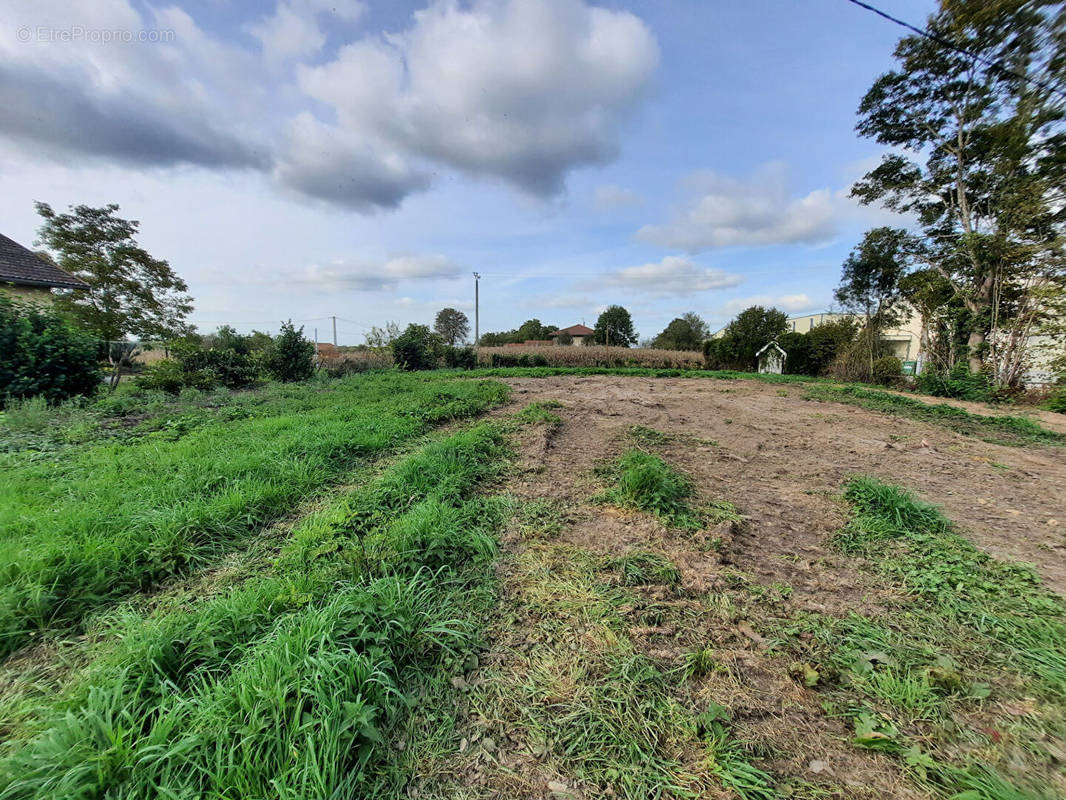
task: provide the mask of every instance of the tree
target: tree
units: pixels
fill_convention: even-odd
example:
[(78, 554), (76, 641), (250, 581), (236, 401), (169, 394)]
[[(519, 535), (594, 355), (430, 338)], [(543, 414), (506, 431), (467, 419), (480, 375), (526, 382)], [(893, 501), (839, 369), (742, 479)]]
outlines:
[(867, 232), (859, 246), (852, 251), (844, 262), (841, 283), (835, 293), (835, 298), (847, 311), (863, 316), (862, 344), (870, 371), (876, 358), (880, 355), (881, 333), (886, 328), (899, 323), (899, 303), (902, 298), (899, 286), (900, 281), (908, 269), (915, 247), (912, 237), (903, 229), (880, 227)]
[(314, 366), (315, 344), (303, 337), (303, 327), (296, 329), (291, 320), (283, 323), (280, 331), (268, 353), (265, 360), (266, 369), (279, 381), (290, 382), (305, 380), (314, 374)]
[(523, 342), (531, 340), (546, 340), (557, 328), (553, 326), (542, 325), (539, 319), (534, 318), (526, 321), (516, 330), (514, 340), (517, 342)]
[(853, 187), (852, 194), (865, 203), (882, 202), (891, 209), (915, 215), (924, 231), (925, 262), (942, 275), (967, 313), (965, 321), (969, 370), (976, 373), (987, 359), (1000, 382), (1009, 382), (1021, 357), (1018, 347), (1002, 347), (992, 331), (1008, 331), (1007, 343), (1023, 341), (1021, 330), (1029, 330), (1052, 313), (1040, 295), (1050, 287), (1061, 296), (1066, 278), (1063, 263), (1063, 223), (1066, 219), (1063, 114), (1061, 94), (1066, 63), (1066, 37), (1061, 36), (1061, 11), (1053, 3), (1012, 0), (945, 0), (926, 26), (935, 39), (913, 35), (901, 39), (894, 53), (900, 68), (880, 77), (860, 102), (858, 131), (895, 151)]
[(825, 374), (838, 355), (846, 350), (855, 341), (859, 326), (853, 317), (843, 317), (836, 320), (822, 323), (813, 327), (805, 334), (807, 341), (806, 355), (809, 374), (816, 375)]
[(709, 347), (705, 347), (705, 355), (710, 366), (727, 367), (750, 370), (756, 366), (756, 354), (762, 347), (778, 338), (789, 330), (786, 313), (774, 308), (767, 309), (761, 306), (752, 306), (742, 312), (728, 324), (720, 338), (708, 341)]
[(680, 317), (672, 320), (662, 332), (652, 340), (650, 347), (657, 349), (699, 351), (704, 341), (709, 338), (710, 332), (706, 322), (694, 312), (687, 312)]
[(439, 335), (432, 332), (428, 326), (415, 324), (409, 324), (403, 333), (392, 342), (393, 355), (395, 364), (403, 369), (412, 371), (434, 369), (437, 365), (442, 343), (442, 339)]
[[(939, 333), (941, 328), (947, 323), (946, 314), (949, 310), (954, 291), (950, 283), (935, 268), (926, 268), (913, 271), (902, 277), (899, 282), (900, 294), (919, 315), (920, 322), (919, 345), (916, 357), (918, 361), (923, 363), (929, 361), (934, 349), (931, 344), (935, 332)], [(951, 364), (940, 364), (946, 368)]]
[(116, 216), (119, 206), (112, 204), (99, 208), (82, 205), (71, 207), (71, 213), (57, 214), (47, 203), (36, 202), (36, 209), (44, 221), (39, 231), (39, 243), (51, 250), (53, 262), (88, 283), (90, 289), (59, 297), (56, 305), (103, 340), (118, 341), (129, 335), (148, 340), (169, 340), (184, 335), (190, 329), (185, 320), (192, 308), (192, 299), (187, 293), (188, 287), (165, 260), (155, 258), (137, 244), (135, 237), (140, 223)]
[(635, 331), (630, 313), (624, 308), (618, 305), (611, 305), (604, 312), (600, 314), (595, 325), (593, 339), (596, 344), (604, 344), (612, 346), (629, 347), (637, 342), (638, 337)]
[(459, 341), (465, 340), (470, 330), (469, 320), (465, 313), (453, 308), (443, 308), (436, 316), (434, 329), (448, 345), (453, 346)]
[(365, 346), (373, 348), (379, 348), (390, 347), (393, 341), (401, 335), (399, 324), (393, 321), (388, 321), (382, 329), (373, 325), (365, 336)]

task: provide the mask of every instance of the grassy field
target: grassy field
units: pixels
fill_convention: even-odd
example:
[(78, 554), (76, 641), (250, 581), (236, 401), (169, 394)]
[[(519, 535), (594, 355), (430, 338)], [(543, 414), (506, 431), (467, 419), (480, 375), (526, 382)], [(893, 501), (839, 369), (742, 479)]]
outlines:
[[(1034, 566), (989, 555), (978, 542), (1029, 547), (1065, 510), (1048, 489), (1065, 469), (1059, 437), (1027, 420), (973, 414), (872, 390), (770, 376), (740, 383), (731, 373), (671, 382), (674, 372), (558, 369), (408, 374), (389, 372), (233, 393), (113, 396), (85, 408), (18, 407), (0, 420), (0, 570), (5, 658), (0, 668), (0, 798), (176, 797), (396, 798), (636, 798), (1050, 800), (1066, 793), (1066, 603), (1044, 578), (1057, 575), (1057, 550), (1032, 547)], [(1028, 510), (1011, 533), (969, 510), (1008, 502)], [(985, 505), (951, 505), (959, 519), (912, 492), (939, 498), (979, 497)]]

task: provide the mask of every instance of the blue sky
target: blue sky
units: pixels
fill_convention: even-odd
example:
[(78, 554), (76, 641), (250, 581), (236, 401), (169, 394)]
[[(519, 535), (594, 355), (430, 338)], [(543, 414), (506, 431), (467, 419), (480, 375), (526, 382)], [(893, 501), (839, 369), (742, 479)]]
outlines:
[[(848, 186), (878, 160), (883, 148), (853, 133), (857, 103), (876, 76), (888, 69), (901, 29), (843, 0), (583, 2), (579, 0), (486, 0), (430, 4), (349, 0), (282, 0), (275, 4), (212, 0), (173, 5), (124, 0), (89, 0), (79, 3), (0, 1), (0, 176), (0, 231), (31, 246), (39, 223), (31, 204), (119, 203), (122, 214), (141, 221), (141, 243), (185, 277), (197, 302), (193, 320), (205, 332), (228, 320), (241, 329), (276, 330), (280, 319), (304, 320), (326, 340), (326, 317), (337, 314), (341, 344), (359, 344), (367, 327), (388, 321), (431, 323), (437, 309), (453, 305), (473, 315), (473, 270), (481, 272), (481, 330), (510, 329), (532, 316), (560, 326), (593, 321), (603, 306), (616, 302), (630, 308), (641, 336), (653, 336), (675, 316), (693, 309), (717, 328), (751, 302), (772, 303), (794, 314), (827, 308), (844, 257), (869, 226), (899, 222), (884, 210), (860, 208), (847, 198)], [(918, 24), (934, 9), (934, 2), (882, 0), (883, 9)]]

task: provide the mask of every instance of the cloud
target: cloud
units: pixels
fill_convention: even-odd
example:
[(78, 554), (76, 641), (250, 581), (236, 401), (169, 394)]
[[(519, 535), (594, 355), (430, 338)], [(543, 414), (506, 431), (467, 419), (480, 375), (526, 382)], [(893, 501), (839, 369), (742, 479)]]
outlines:
[(596, 282), (597, 287), (622, 288), (657, 295), (682, 295), (698, 292), (735, 287), (743, 282), (743, 277), (719, 269), (700, 266), (685, 258), (669, 255), (659, 262), (624, 268), (609, 274)]
[(322, 124), (307, 112), (296, 117), (290, 128), (288, 154), (276, 165), (275, 176), (285, 185), (301, 194), (359, 211), (366, 212), (397, 207), (409, 194), (429, 188), (430, 179), (428, 174), (416, 168), (402, 155), (394, 151), (376, 150), (367, 142), (361, 141), (339, 127)]
[(313, 264), (306, 267), (300, 281), (314, 285), (328, 292), (349, 290), (364, 291), (377, 291), (394, 288), (402, 282), (410, 282), (454, 278), (464, 272), (461, 267), (444, 256), (437, 254), (407, 254), (393, 256), (382, 262), (340, 259), (324, 265)]
[(307, 57), (318, 53), (326, 42), (326, 36), (319, 23), (318, 17), (328, 12), (334, 17), (349, 22), (357, 22), (366, 11), (365, 3), (357, 1), (339, 2), (335, 0), (279, 0), (272, 15), (263, 18), (248, 26), (248, 31), (259, 40), (265, 57), (270, 61), (276, 62)]
[(827, 188), (815, 190), (802, 197), (791, 197), (784, 165), (776, 162), (763, 166), (746, 182), (707, 171), (693, 174), (686, 181), (693, 196), (687, 204), (675, 212), (672, 219), (663, 225), (647, 225), (638, 230), (637, 237), (644, 241), (693, 253), (720, 247), (752, 245), (813, 244), (826, 242), (836, 235), (840, 198)]
[(650, 31), (632, 14), (588, 6), (579, 0), (486, 0), (466, 9), (454, 2), (438, 2), (414, 14), (412, 26), (400, 33), (366, 38), (343, 47), (332, 62), (297, 70), (300, 89), (335, 113), (340, 130), (377, 150), (391, 151), (470, 174), (499, 179), (541, 198), (559, 193), (568, 172), (579, 166), (603, 163), (616, 156), (618, 128), (646, 93), (658, 63), (658, 47)]
[(595, 191), (595, 206), (601, 210), (613, 210), (621, 208), (637, 206), (643, 204), (643, 197), (636, 191), (615, 185), (610, 184), (598, 187)]
[(743, 298), (732, 299), (720, 307), (719, 313), (733, 315), (752, 306), (774, 307), (780, 310), (792, 313), (815, 310), (816, 305), (806, 293), (794, 293), (775, 296), (764, 294)]

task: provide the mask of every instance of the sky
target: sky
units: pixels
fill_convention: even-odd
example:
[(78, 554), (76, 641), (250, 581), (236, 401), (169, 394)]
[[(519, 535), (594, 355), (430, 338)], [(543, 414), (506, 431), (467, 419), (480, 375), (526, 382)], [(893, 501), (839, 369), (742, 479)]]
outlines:
[[(327, 342), (336, 315), (339, 344), (360, 344), (369, 328), (390, 321), (431, 324), (438, 309), (454, 306), (474, 318), (474, 271), (480, 273), (480, 331), (510, 330), (532, 317), (559, 326), (593, 322), (607, 304), (626, 306), (642, 338), (651, 338), (682, 312), (696, 311), (716, 330), (750, 304), (774, 305), (794, 315), (830, 308), (842, 261), (869, 227), (903, 222), (887, 210), (861, 207), (847, 196), (851, 184), (877, 163), (885, 148), (854, 133), (858, 102), (877, 76), (892, 68), (892, 49), (904, 30), (844, 0), (602, 0), (483, 0), (411, 3), (400, 0), (199, 0), (174, 4), (127, 0), (0, 0), (0, 232), (32, 248), (41, 222), (32, 205), (119, 204), (121, 216), (140, 221), (139, 243), (185, 278), (196, 303), (191, 319), (203, 333), (223, 325), (274, 332), (289, 318)], [(933, 0), (880, 0), (882, 9), (918, 25), (936, 8)]]

